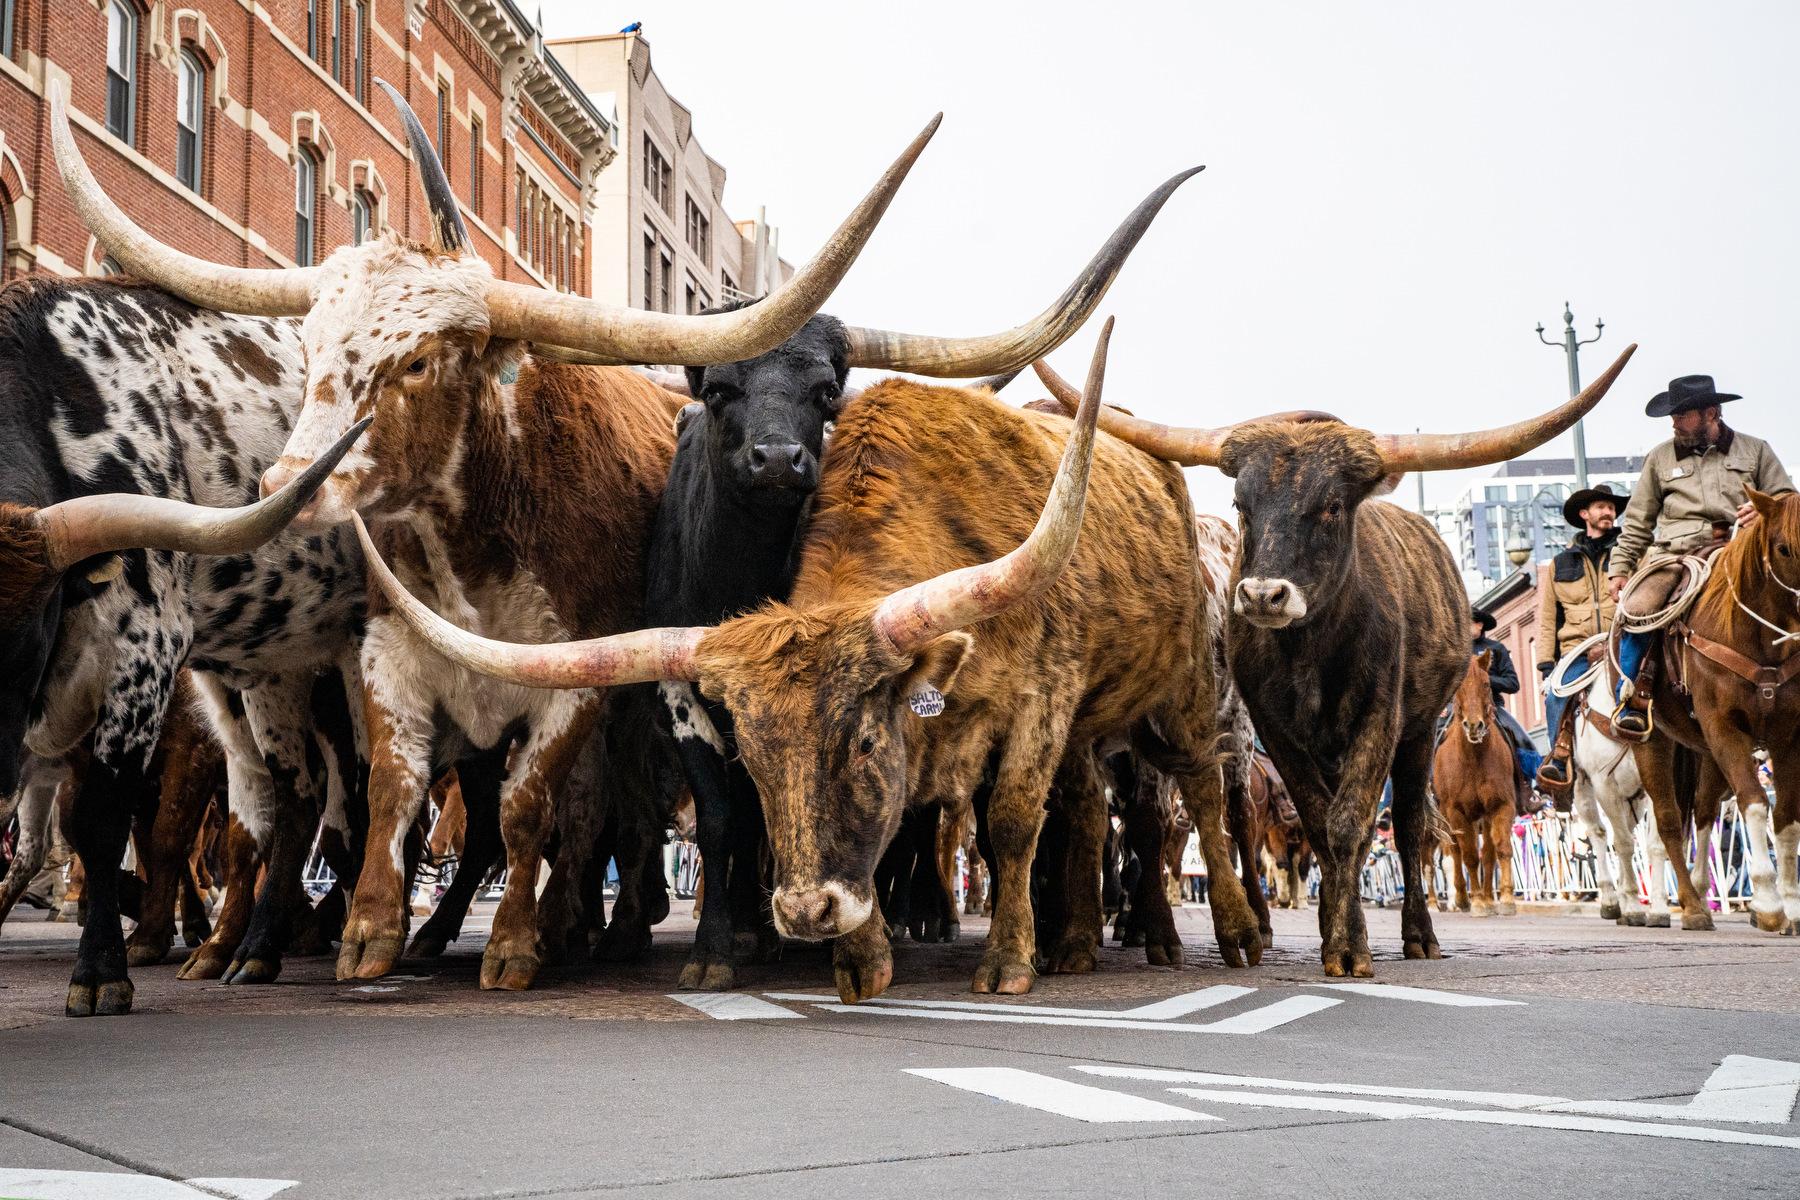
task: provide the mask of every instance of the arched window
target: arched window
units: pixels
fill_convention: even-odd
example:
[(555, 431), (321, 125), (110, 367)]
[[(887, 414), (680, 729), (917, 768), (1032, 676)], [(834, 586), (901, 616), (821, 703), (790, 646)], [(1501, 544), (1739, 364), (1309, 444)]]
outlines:
[(4, 280), (8, 275), (6, 254), (11, 226), (11, 216), (10, 201), (4, 189), (0, 189), (0, 280)]
[(353, 245), (360, 245), (376, 233), (377, 207), (374, 198), (364, 189), (359, 187), (353, 191), (351, 201)]
[(133, 142), (136, 74), (138, 54), (139, 21), (136, 9), (125, 0), (110, 0), (108, 7), (107, 56), (107, 96), (106, 121), (108, 130), (128, 144)]
[(103, 255), (98, 265), (98, 269), (100, 277), (115, 277), (123, 274), (123, 270), (119, 263), (109, 254)]
[(177, 128), (177, 177), (184, 186), (197, 193), (202, 192), (202, 172), (206, 107), (206, 69), (193, 50), (185, 48), (180, 53), (178, 64)]
[(316, 162), (310, 148), (303, 143), (298, 149), (294, 161), (295, 199), (295, 262), (301, 266), (309, 266), (315, 263), (317, 179)]

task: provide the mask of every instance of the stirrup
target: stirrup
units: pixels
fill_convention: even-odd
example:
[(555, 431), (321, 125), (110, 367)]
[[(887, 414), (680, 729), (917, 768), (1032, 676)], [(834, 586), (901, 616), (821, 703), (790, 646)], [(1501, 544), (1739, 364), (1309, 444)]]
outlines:
[[(1572, 763), (1553, 757), (1542, 764), (1536, 774), (1536, 782), (1541, 789), (1554, 795), (1566, 791), (1571, 788), (1573, 780)], [(1566, 776), (1560, 780), (1545, 774), (1554, 765), (1562, 765)]]
[[(1655, 733), (1655, 725), (1652, 706), (1648, 705), (1640, 710), (1635, 708), (1627, 701), (1619, 704), (1610, 719), (1615, 733), (1623, 740), (1637, 744), (1646, 743)], [(1624, 727), (1621, 723), (1622, 716), (1630, 712), (1642, 712), (1644, 727), (1642, 732)]]

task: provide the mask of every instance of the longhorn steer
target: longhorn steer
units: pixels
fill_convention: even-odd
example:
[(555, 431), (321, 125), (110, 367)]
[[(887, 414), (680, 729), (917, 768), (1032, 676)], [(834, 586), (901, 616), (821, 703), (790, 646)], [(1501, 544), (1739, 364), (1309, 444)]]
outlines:
[[(389, 528), (404, 569), (457, 618), (512, 637), (545, 639), (631, 627), (642, 607), (642, 546), (674, 450), (666, 393), (632, 371), (537, 362), (528, 357), (521, 336), (631, 361), (712, 362), (756, 355), (782, 342), (810, 317), (850, 265), (937, 123), (921, 134), (809, 265), (762, 303), (737, 313), (687, 318), (639, 312), (496, 280), (472, 253), (443, 170), (415, 114), (387, 84), (416, 159), (436, 233), (430, 247), (389, 239), (339, 249), (320, 266), (282, 271), (220, 267), (165, 248), (126, 218), (58, 146), (72, 197), (86, 221), (121, 264), (202, 304), (277, 314), (304, 314), (305, 403), (281, 459), (262, 475), (265, 491), (319, 465), (327, 445), (358, 418), (374, 422), (368, 448), (348, 458), (301, 517), (301, 528), (328, 529), (360, 508)], [(346, 927), (337, 969), (341, 978), (379, 976), (399, 957), (402, 931), (402, 847), (439, 759), (453, 742), (498, 749), (518, 741), (499, 803), (510, 879), (483, 959), (483, 987), (525, 987), (539, 968), (535, 878), (551, 823), (551, 799), (604, 706), (601, 693), (552, 694), (508, 687), (447, 668), (377, 606), (371, 609), (363, 650), (372, 756), (369, 849)], [(579, 862), (562, 875), (579, 884)]]
[[(696, 403), (685, 409), (678, 446), (651, 540), (645, 622), (660, 625), (710, 625), (788, 597), (830, 423), (846, 404), (845, 384), (851, 366), (886, 366), (938, 375), (1016, 370), (1062, 343), (1094, 309), (1161, 208), (1197, 167), (1163, 182), (1133, 210), (1056, 302), (1030, 324), (1008, 333), (958, 340), (875, 333), (820, 315), (778, 348), (753, 360), (687, 369), (686, 384)], [(727, 988), (733, 985), (733, 924), (747, 940), (754, 930), (762, 955), (775, 953), (755, 852), (763, 828), (754, 785), (734, 755), (731, 718), (722, 705), (696, 696), (690, 684), (662, 684), (666, 723), (696, 802), (697, 833), (709, 892), (716, 901), (703, 909), (694, 952), (680, 979), (683, 987)], [(932, 812), (917, 862), (921, 891), (928, 895), (936, 872), (936, 814)]]
[[(1065, 748), (1129, 732), (1171, 751), (1192, 804), (1213, 742), (1212, 684), (1197, 586), (1191, 504), (1180, 472), (1108, 439), (1093, 447), (1100, 356), (1073, 437), (1066, 419), (1006, 407), (984, 391), (947, 390), (894, 379), (874, 385), (846, 408), (835, 428), (790, 599), (714, 627), (663, 628), (562, 646), (514, 645), (458, 631), (408, 595), (391, 574), (374, 566), (381, 589), (413, 628), (463, 665), (522, 684), (574, 687), (653, 679), (687, 679), (732, 712), (743, 762), (758, 786), (775, 856), (775, 921), (789, 937), (834, 938), (838, 993), (850, 1002), (879, 994), (892, 978), (892, 957), (883, 923), (874, 920), (873, 867), (908, 807), (969, 795), (991, 753), (1000, 755), (988, 823), (999, 872), (993, 931), (973, 985), (978, 992), (1027, 992), (1035, 975), (1030, 870), (1047, 791)], [(1237, 964), (1261, 951), (1255, 921), (1230, 869), (1220, 812), (1197, 818), (1216, 885), (1214, 915), (1225, 957)], [(1093, 513), (1081, 527), (1084, 495)], [(1086, 491), (1089, 456), (1096, 486)]]
[[(356, 548), (343, 536), (305, 537), (281, 531), (357, 435), (355, 429), (309, 474), (272, 499), (230, 512), (218, 509), (254, 500), (258, 478), (285, 438), (301, 371), (297, 332), (288, 324), (202, 312), (149, 287), (114, 282), (26, 279), (0, 288), (0, 677), (0, 791), (16, 786), (22, 750), (55, 760), (91, 738), (92, 756), (65, 827), (87, 870), (89, 911), (67, 1000), (69, 1015), (126, 1013), (133, 997), (119, 920), (118, 868), (134, 809), (155, 790), (148, 771), (180, 666), (192, 665), (202, 692), (242, 689), (243, 701), (220, 732), (230, 750), (234, 810), (255, 833), (277, 879), (290, 864), (296, 885), (307, 834), (293, 814), (317, 811), (321, 784), (307, 762), (310, 676), (350, 644), (363, 606)], [(229, 969), (235, 980), (273, 979), (296, 893), (267, 887)]]
[[(1322, 959), (1327, 976), (1373, 974), (1357, 889), (1385, 779), (1393, 777), (1394, 819), (1407, 887), (1401, 926), (1408, 958), (1439, 957), (1418, 869), (1435, 722), (1467, 668), (1467, 600), (1454, 561), (1432, 524), (1391, 504), (1369, 501), (1405, 471), (1462, 468), (1504, 461), (1557, 436), (1598, 403), (1634, 351), (1632, 346), (1581, 395), (1543, 416), (1480, 434), (1377, 436), (1321, 414), (1296, 414), (1217, 429), (1174, 429), (1110, 409), (1099, 418), (1102, 428), (1151, 453), (1187, 465), (1215, 465), (1234, 479), (1240, 534), (1227, 639), (1233, 672), (1255, 725), (1295, 802), (1321, 870)], [(1208, 860), (1214, 890), (1221, 880)]]

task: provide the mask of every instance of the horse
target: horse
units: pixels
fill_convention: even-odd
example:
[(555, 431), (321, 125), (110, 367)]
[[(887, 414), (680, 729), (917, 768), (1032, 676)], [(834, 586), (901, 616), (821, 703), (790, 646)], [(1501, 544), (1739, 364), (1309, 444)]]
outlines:
[[(1736, 794), (1750, 845), (1753, 923), (1758, 929), (1790, 936), (1800, 934), (1800, 574), (1800, 495), (1771, 496), (1749, 488), (1747, 495), (1758, 516), (1711, 559), (1710, 572), (1686, 615), (1668, 624), (1661, 663), (1646, 662), (1655, 734), (1633, 751), (1643, 784), (1654, 802), (1658, 834), (1671, 862), (1685, 862), (1685, 833), (1691, 819), (1698, 840), (1709, 836), (1726, 789)], [(1676, 871), (1683, 929), (1713, 929), (1702, 886), (1711, 855), (1697, 846), (1694, 872)], [(1759, 745), (1769, 753), (1776, 795), (1772, 814), (1753, 756)], [(1771, 829), (1778, 865), (1768, 863)], [(1691, 755), (1698, 769), (1679, 761)]]
[[(1651, 813), (1652, 803), (1643, 786), (1630, 743), (1615, 736), (1608, 716), (1616, 682), (1604, 665), (1595, 668), (1586, 689), (1578, 721), (1573, 753), (1572, 815), (1578, 833), (1595, 851), (1601, 918), (1630, 926), (1669, 927), (1671, 918), (1666, 882), (1667, 854), (1652, 822), (1645, 846), (1650, 878), (1648, 913), (1639, 899), (1634, 865), (1639, 821)], [(1552, 679), (1562, 678), (1561, 672), (1552, 672)]]
[(1471, 910), (1478, 916), (1513, 915), (1512, 823), (1515, 811), (1515, 770), (1513, 753), (1497, 721), (1489, 676), (1492, 654), (1486, 651), (1472, 658), (1467, 671), (1452, 700), (1450, 722), (1434, 757), (1432, 782), (1442, 813), (1454, 834), (1452, 869), (1459, 910)]
[(1265, 860), (1265, 869), (1275, 886), (1276, 907), (1298, 909), (1310, 907), (1305, 882), (1311, 868), (1312, 852), (1290, 796), (1271, 759), (1259, 750), (1253, 753), (1249, 782), (1251, 807), (1263, 832), (1261, 854)]

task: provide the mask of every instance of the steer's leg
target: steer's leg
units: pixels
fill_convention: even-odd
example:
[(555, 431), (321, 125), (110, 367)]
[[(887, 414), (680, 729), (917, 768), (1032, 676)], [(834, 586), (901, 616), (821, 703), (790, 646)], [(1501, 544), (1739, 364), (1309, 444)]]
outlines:
[(1429, 738), (1417, 737), (1400, 742), (1393, 760), (1393, 817), (1397, 851), (1403, 865), (1405, 893), (1402, 908), (1402, 930), (1406, 958), (1442, 958), (1430, 916), (1431, 877), (1422, 869), (1429, 839), (1427, 834), (1429, 777), (1433, 747)]
[(1020, 696), (1000, 759), (988, 811), (989, 834), (997, 860), (998, 889), (987, 946), (971, 987), (977, 993), (1024, 994), (1031, 989), (1035, 974), (1035, 930), (1030, 890), (1033, 861), (1044, 816), (1044, 800), (1064, 751), (1068, 729), (1075, 707), (1075, 697), (1057, 690), (1048, 695)]
[[(431, 754), (433, 730), (430, 704), (397, 693), (402, 676), (382, 659), (391, 640), (378, 638), (374, 621), (364, 644), (365, 718), (370, 741), (369, 826), (366, 850), (344, 931), (335, 973), (339, 980), (378, 978), (392, 968), (404, 945), (404, 920), (407, 897), (406, 840), (432, 783)], [(404, 642), (390, 651), (395, 656), (429, 651)]]
[[(0, 925), (4, 922), (10, 910), (42, 868), (49, 848), (55, 799), (65, 774), (59, 766), (44, 764), (41, 760), (33, 759), (28, 763), (20, 785), (16, 809), (19, 819), (20, 834), (15, 853), (4, 880), (0, 882)], [(4, 833), (5, 825), (13, 813), (0, 811), (0, 833)]]
[(1056, 942), (1046, 953), (1046, 970), (1052, 973), (1087, 973), (1097, 966), (1097, 949), (1105, 932), (1101, 901), (1101, 866), (1108, 816), (1106, 799), (1091, 746), (1068, 749), (1059, 772), (1059, 788), (1067, 820), (1068, 839), (1063, 882), (1064, 908), (1061, 928), (1055, 932)]
[(244, 691), (245, 713), (273, 784), (274, 808), (266, 842), (259, 843), (267, 866), (266, 881), (253, 909), (249, 926), (224, 977), (226, 983), (268, 983), (280, 975), (282, 953), (300, 909), (306, 905), (301, 879), (313, 835), (318, 825), (324, 802), (324, 763), (312, 739), (311, 677), (285, 678)]
[(247, 933), (258, 890), (259, 869), (276, 808), (272, 779), (257, 747), (241, 694), (225, 688), (212, 674), (199, 672), (192, 674), (195, 690), (223, 749), (227, 781), (226, 858), (226, 898), (209, 937), (188, 956), (177, 976), (184, 981), (222, 978)]
[(146, 780), (142, 763), (127, 763), (116, 769), (90, 760), (71, 810), (64, 818), (64, 832), (85, 867), (87, 914), (66, 999), (67, 1016), (118, 1015), (130, 1012), (134, 990), (128, 974), (119, 909), (120, 864), (130, 829), (132, 810), (155, 785)]
[(417, 957), (438, 957), (450, 942), (457, 940), (477, 892), (503, 851), (500, 833), (499, 800), (509, 741), (503, 738), (496, 746), (458, 760), (455, 767), (466, 820), (462, 853), (457, 859), (455, 872), (434, 910), (415, 935), (408, 952)]
[(552, 805), (604, 706), (602, 698), (589, 692), (559, 692), (533, 724), (519, 750), (501, 794), (501, 829), (507, 856), (507, 883), (483, 957), (480, 985), (485, 989), (521, 990), (531, 985), (539, 966), (536, 883), (543, 852), (553, 821)]
[(708, 742), (681, 737), (678, 725), (676, 749), (695, 804), (696, 842), (699, 851), (704, 899), (693, 947), (677, 984), (683, 990), (728, 991), (735, 983), (729, 879), (733, 798), (725, 758)]

